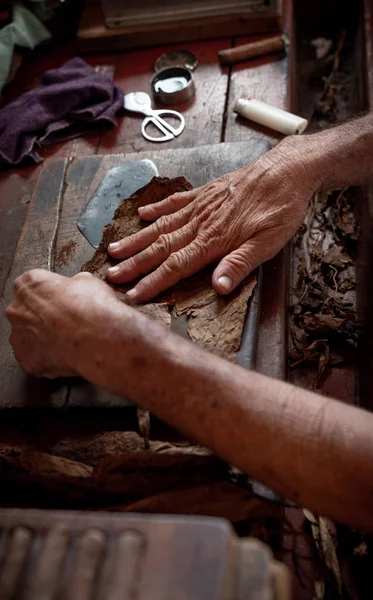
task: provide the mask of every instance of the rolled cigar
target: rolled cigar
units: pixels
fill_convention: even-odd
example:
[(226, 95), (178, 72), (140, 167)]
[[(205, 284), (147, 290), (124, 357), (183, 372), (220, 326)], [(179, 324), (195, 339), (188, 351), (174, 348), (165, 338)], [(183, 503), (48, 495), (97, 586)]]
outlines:
[(306, 128), (308, 124), (307, 120), (299, 116), (267, 104), (260, 101), (249, 98), (250, 99), (240, 99), (235, 103), (234, 111), (238, 113), (242, 116), (260, 124), (287, 135), (302, 134)]
[(235, 47), (219, 51), (218, 54), (219, 60), (222, 65), (227, 65), (237, 63), (255, 57), (263, 55), (281, 52), (285, 50), (285, 45), (283, 36), (277, 36)]

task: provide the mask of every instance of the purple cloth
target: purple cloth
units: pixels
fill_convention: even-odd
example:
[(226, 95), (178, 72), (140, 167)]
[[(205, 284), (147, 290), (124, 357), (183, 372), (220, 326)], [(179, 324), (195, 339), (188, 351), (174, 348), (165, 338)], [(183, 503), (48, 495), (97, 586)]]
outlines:
[(97, 72), (80, 58), (74, 58), (58, 69), (47, 71), (43, 76), (41, 85), (25, 94), (0, 110), (0, 159), (7, 164), (16, 165), (26, 157), (31, 157), (36, 163), (42, 160), (34, 147), (39, 144), (48, 144), (75, 137), (108, 125), (116, 125), (115, 115), (123, 106), (123, 92), (106, 76)]

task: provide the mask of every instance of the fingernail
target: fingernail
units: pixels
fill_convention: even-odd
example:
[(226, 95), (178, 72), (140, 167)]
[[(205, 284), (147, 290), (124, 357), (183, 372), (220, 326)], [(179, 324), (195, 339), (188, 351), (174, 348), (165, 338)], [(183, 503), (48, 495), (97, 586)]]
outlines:
[(139, 207), (138, 210), (139, 215), (141, 215), (143, 213), (144, 209), (144, 207)]
[(120, 248), (120, 242), (117, 242), (109, 244), (109, 250), (116, 250)]
[(137, 292), (136, 288), (134, 288), (126, 292), (126, 295), (130, 300), (133, 299)]
[(224, 290), (228, 292), (231, 290), (232, 286), (232, 282), (230, 278), (226, 276), (220, 276), (217, 281), (220, 286), (224, 288)]
[(117, 274), (115, 273), (119, 272), (120, 268), (119, 266), (115, 266), (110, 268), (109, 267), (108, 272), (111, 274)]

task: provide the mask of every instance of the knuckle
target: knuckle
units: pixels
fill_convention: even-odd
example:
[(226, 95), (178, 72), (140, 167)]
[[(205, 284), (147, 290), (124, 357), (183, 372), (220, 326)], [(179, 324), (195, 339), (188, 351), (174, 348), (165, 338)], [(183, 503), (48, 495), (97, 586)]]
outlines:
[(117, 265), (119, 267), (119, 271), (116, 273), (119, 275), (123, 274), (126, 271), (132, 272), (132, 271), (136, 270), (138, 266), (141, 261), (142, 256), (140, 254), (129, 258), (122, 262)]
[(153, 249), (154, 253), (158, 254), (170, 254), (171, 250), (171, 240), (169, 235), (165, 234), (161, 234), (153, 245)]
[(182, 269), (183, 263), (182, 256), (179, 252), (175, 252), (170, 255), (168, 259), (164, 264), (163, 267), (165, 271), (169, 274), (180, 274), (182, 273)]
[(168, 197), (168, 203), (174, 206), (178, 205), (183, 198), (185, 194), (180, 192), (177, 192)]
[(156, 221), (155, 225), (160, 236), (163, 233), (167, 233), (170, 231), (173, 220), (173, 216), (171, 215), (165, 215), (161, 217)]
[(253, 263), (252, 256), (247, 253), (243, 251), (238, 251), (227, 260), (228, 264), (229, 264), (234, 272), (251, 271), (253, 267)]
[(14, 288), (14, 292), (18, 292), (29, 280), (30, 279), (29, 272), (27, 272), (17, 277), (14, 281), (13, 288)]

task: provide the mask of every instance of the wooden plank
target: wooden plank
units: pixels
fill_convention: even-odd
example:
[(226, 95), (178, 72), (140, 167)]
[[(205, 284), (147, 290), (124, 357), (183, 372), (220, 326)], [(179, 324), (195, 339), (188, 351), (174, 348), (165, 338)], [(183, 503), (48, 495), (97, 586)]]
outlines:
[(153, 46), (166, 40), (170, 43), (190, 42), (194, 40), (203, 40), (225, 36), (228, 31), (230, 35), (242, 35), (278, 31), (281, 26), (281, 19), (277, 11), (270, 11), (263, 13), (255, 13), (243, 12), (236, 14), (200, 19), (186, 20), (181, 22), (161, 23), (152, 25), (129, 27), (107, 28), (104, 22), (102, 11), (100, 6), (88, 6), (84, 9), (77, 35), (81, 52), (101, 52), (145, 46)]
[(14, 172), (8, 171), (3, 172), (0, 176), (0, 296), (2, 295), (5, 283), (12, 264), (15, 250), (21, 231), (28, 209), (33, 190), (39, 173), (39, 166), (22, 168)]
[[(2, 315), (13, 296), (13, 282), (22, 272), (36, 267), (48, 269), (53, 269), (55, 244), (62, 198), (62, 189), (66, 163), (64, 160), (46, 163), (40, 173), (40, 177), (31, 201), (23, 229), (16, 249), (12, 266), (4, 288), (4, 292), (1, 301)], [(5, 320), (0, 332), (0, 368), (2, 379), (0, 402), (0, 407), (42, 406), (57, 405), (63, 404), (66, 393), (66, 383), (42, 381), (26, 375), (20, 367), (15, 359), (8, 341), (11, 325)]]
[[(199, 64), (194, 73), (196, 96), (183, 104), (171, 107), (185, 115), (186, 127), (182, 134), (173, 140), (164, 144), (148, 142), (141, 134), (141, 128), (142, 116), (125, 112), (124, 117), (119, 117), (119, 126), (104, 133), (98, 148), (97, 154), (137, 152), (147, 150), (155, 150), (186, 147), (217, 143), (221, 141), (221, 131), (226, 97), (228, 86), (228, 69), (220, 67), (217, 60), (217, 53), (220, 49), (231, 46), (231, 37), (218, 40), (195, 42), (188, 45), (188, 50), (192, 51), (199, 59)], [(134, 91), (143, 91), (150, 94), (150, 81), (154, 68), (154, 64), (157, 58), (166, 52), (180, 49), (180, 44), (176, 44), (132, 51), (121, 54), (121, 59), (117, 65), (115, 83), (127, 93)], [(154, 103), (154, 108), (166, 108), (161, 103)]]

